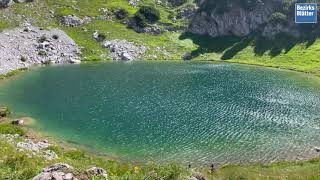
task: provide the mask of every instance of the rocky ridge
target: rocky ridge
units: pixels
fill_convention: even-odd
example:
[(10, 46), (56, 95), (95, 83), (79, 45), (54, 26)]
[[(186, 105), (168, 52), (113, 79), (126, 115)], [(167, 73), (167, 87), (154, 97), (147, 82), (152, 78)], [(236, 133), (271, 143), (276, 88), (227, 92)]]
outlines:
[(255, 10), (251, 11), (245, 9), (241, 7), (235, 7), (228, 11), (220, 14), (216, 13), (213, 8), (212, 11), (204, 11), (201, 7), (193, 18), (189, 27), (188, 30), (189, 31), (196, 34), (207, 35), (214, 37), (230, 35), (243, 36), (247, 35), (258, 28), (261, 24), (266, 23), (269, 19), (274, 10), (273, 3), (266, 3), (262, 6), (258, 6)]

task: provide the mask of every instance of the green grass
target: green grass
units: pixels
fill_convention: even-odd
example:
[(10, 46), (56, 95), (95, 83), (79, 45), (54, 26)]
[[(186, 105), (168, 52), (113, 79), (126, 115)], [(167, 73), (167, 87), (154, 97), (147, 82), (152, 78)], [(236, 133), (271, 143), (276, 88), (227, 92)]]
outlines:
[(0, 74), (0, 80), (2, 80), (8, 78), (17, 74), (21, 72), (27, 71), (27, 69), (25, 68), (20, 68), (22, 69), (15, 70), (10, 72), (6, 74)]
[(15, 134), (24, 135), (25, 133), (25, 131), (21, 128), (17, 126), (9, 124), (0, 124), (0, 134)]
[(318, 158), (303, 162), (299, 161), (293, 162), (282, 162), (265, 165), (238, 166), (232, 165), (223, 167), (218, 171), (210, 176), (210, 178), (215, 179), (221, 179), (219, 178), (228, 179), (312, 179), (316, 180), (320, 178), (320, 159)]
[[(75, 168), (72, 172), (78, 177), (91, 167), (96, 166), (106, 169), (109, 175), (110, 179), (130, 179), (135, 180), (148, 178), (153, 179), (166, 179), (170, 180), (175, 179), (182, 179), (184, 175), (190, 175), (187, 171), (183, 169), (179, 166), (174, 164), (162, 165), (151, 164), (142, 166), (118, 162), (112, 160), (108, 160), (104, 158), (86, 154), (82, 151), (76, 150), (69, 151), (67, 150), (63, 150), (59, 147), (60, 150), (58, 154), (59, 158), (53, 161), (46, 161), (41, 158), (34, 157), (30, 157), (24, 152), (18, 152), (13, 145), (1, 140), (0, 141), (0, 179), (11, 179), (9, 180), (18, 179), (16, 180), (30, 179), (40, 173), (43, 168), (58, 162), (67, 163)], [(51, 148), (47, 148), (55, 151), (58, 147)]]

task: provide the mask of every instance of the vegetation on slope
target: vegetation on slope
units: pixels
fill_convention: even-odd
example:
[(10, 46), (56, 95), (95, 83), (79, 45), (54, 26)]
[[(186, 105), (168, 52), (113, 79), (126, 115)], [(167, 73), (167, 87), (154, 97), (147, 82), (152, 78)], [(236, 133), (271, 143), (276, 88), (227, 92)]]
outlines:
[[(319, 158), (306, 161), (288, 162), (284, 162), (269, 164), (261, 164), (245, 166), (229, 165), (222, 167), (212, 173), (209, 168), (193, 169), (188, 169), (176, 164), (130, 164), (109, 159), (105, 157), (99, 157), (95, 155), (85, 153), (83, 150), (76, 149), (68, 147), (64, 147), (54, 144), (46, 149), (52, 150), (58, 154), (58, 159), (51, 161), (45, 160), (40, 157), (30, 157), (27, 152), (17, 151), (15, 146), (12, 144), (0, 139), (0, 179), (29, 179), (37, 175), (44, 168), (58, 162), (69, 164), (75, 168), (72, 173), (79, 177), (87, 169), (93, 166), (100, 167), (106, 169), (109, 175), (110, 179), (162, 179), (166, 180), (179, 179), (184, 179), (185, 177), (189, 177), (193, 174), (199, 177), (204, 177), (208, 179), (315, 179), (320, 178), (320, 160)], [(8, 124), (7, 121), (0, 123), (0, 134), (25, 134), (29, 135), (27, 129)], [(201, 174), (194, 172), (201, 172)]]
[[(123, 23), (124, 19), (102, 20), (95, 20), (80, 27), (73, 28), (61, 26), (59, 22), (62, 16), (73, 14), (80, 17), (101, 15), (101, 8), (106, 8), (112, 14), (115, 10), (122, 9), (128, 12), (128, 18), (133, 17), (138, 11), (140, 7), (131, 7), (126, 0), (118, 0), (70, 1), (63, 0), (51, 1), (48, 0), (44, 1), (39, 1), (29, 4), (17, 4), (7, 9), (0, 11), (0, 15), (13, 14), (20, 14), (20, 16), (11, 16), (0, 21), (0, 29), (17, 26), (22, 20), (21, 16), (31, 19), (33, 24), (44, 28), (57, 27), (66, 31), (79, 45), (83, 47), (84, 56), (86, 60), (98, 60), (109, 59), (108, 55), (109, 51), (101, 47), (100, 43), (96, 41), (92, 38), (92, 34), (96, 31), (105, 35), (108, 40), (117, 39), (125, 39), (136, 43), (148, 47), (148, 52), (141, 58), (151, 60), (180, 60), (186, 54), (191, 53), (194, 60), (216, 60), (220, 61), (244, 63), (283, 68), (312, 73), (319, 75), (320, 73), (319, 51), (318, 28), (310, 25), (302, 25), (301, 29), (305, 31), (306, 36), (300, 39), (285, 36), (281, 34), (273, 40), (266, 39), (256, 34), (241, 38), (237, 37), (225, 37), (213, 38), (185, 33), (181, 31), (175, 32), (165, 32), (159, 35), (154, 35), (138, 33), (129, 28)], [(192, 4), (193, 3), (189, 1), (181, 6), (173, 7), (162, 4), (159, 5), (150, 0), (145, 0), (143, 5), (152, 6), (159, 10), (160, 14), (160, 19), (157, 26), (168, 26), (177, 27), (186, 26), (189, 21), (182, 19), (174, 22), (170, 19), (175, 16), (177, 11), (182, 8)], [(270, 21), (279, 21), (288, 15), (292, 9), (290, 3), (288, 7), (273, 15)], [(215, 5), (222, 5), (217, 1), (209, 1)]]
[[(126, 0), (94, 0), (90, 1), (44, 0), (46, 1), (37, 0), (31, 4), (17, 4), (5, 10), (0, 10), (0, 16), (8, 16), (0, 20), (0, 31), (6, 28), (12, 28), (19, 25), (26, 18), (32, 20), (33, 25), (45, 28), (57, 27), (65, 30), (83, 49), (85, 60), (99, 60), (108, 59), (108, 50), (104, 49), (92, 37), (93, 32), (97, 31), (106, 35), (106, 39), (125, 39), (146, 46), (150, 49), (143, 59), (164, 60), (181, 60), (185, 53), (190, 53), (195, 60), (212, 60), (252, 64), (296, 70), (320, 75), (320, 42), (318, 35), (319, 29), (311, 27), (314, 32), (310, 33), (310, 26), (304, 25), (301, 29), (305, 31), (306, 36), (300, 39), (296, 39), (282, 34), (273, 40), (266, 39), (256, 34), (241, 38), (237, 37), (224, 37), (214, 38), (180, 32), (166, 32), (160, 35), (141, 34), (130, 29), (123, 23), (123, 19), (103, 20), (95, 20), (80, 27), (73, 28), (61, 26), (59, 22), (62, 16), (74, 14), (80, 17), (101, 15), (99, 9), (106, 8), (111, 12), (120, 8), (128, 11), (128, 17), (133, 17), (140, 7), (131, 7)], [(65, 162), (74, 166), (79, 173), (89, 166), (94, 165), (105, 168), (113, 179), (121, 178), (126, 179), (142, 179), (148, 177), (152, 179), (170, 179), (181, 178), (186, 175), (190, 175), (191, 171), (176, 165), (133, 165), (119, 162), (87, 154), (80, 150), (67, 150), (60, 146), (56, 145), (49, 148), (56, 150), (60, 158), (55, 162)], [(303, 162), (286, 162), (267, 165), (235, 166), (226, 166), (213, 173), (208, 173), (208, 169), (198, 169), (210, 179), (310, 179), (317, 179), (320, 175), (320, 159), (315, 159)], [(24, 154), (16, 151), (14, 145), (0, 140), (0, 179), (24, 179), (33, 177), (45, 167), (53, 163), (36, 158), (31, 158)], [(187, 20), (178, 20), (174, 23), (171, 18), (176, 16), (176, 11), (193, 3), (189, 1), (181, 6), (174, 7), (156, 4), (151, 0), (147, 0), (142, 4), (156, 7), (160, 13), (159, 26), (166, 26), (179, 27), (187, 25)], [(1, 124), (0, 133), (13, 133), (24, 134), (23, 130), (14, 126)], [(289, 16), (291, 8), (287, 8), (288, 12), (282, 9), (269, 20), (278, 22)]]

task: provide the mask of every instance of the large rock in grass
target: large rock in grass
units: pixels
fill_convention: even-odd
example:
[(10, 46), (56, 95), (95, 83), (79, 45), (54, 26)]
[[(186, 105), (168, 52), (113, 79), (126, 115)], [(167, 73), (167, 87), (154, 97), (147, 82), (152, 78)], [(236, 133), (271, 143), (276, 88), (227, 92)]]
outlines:
[(0, 0), (0, 8), (6, 8), (14, 3), (14, 1), (10, 0)]
[(61, 21), (61, 23), (62, 25), (72, 27), (76, 27), (81, 25), (85, 22), (82, 19), (76, 16), (70, 15), (66, 16), (64, 16)]
[(0, 8), (6, 8), (15, 3), (31, 2), (35, 1), (33, 0), (0, 0)]
[(106, 40), (103, 44), (102, 46), (105, 48), (109, 48), (110, 49), (110, 53), (109, 56), (114, 60), (121, 60), (128, 61), (137, 60), (146, 52), (147, 48), (144, 46), (139, 46), (132, 42), (129, 42), (125, 40), (119, 40), (115, 39), (117, 40), (112, 40), (110, 41)]
[(106, 171), (106, 170), (103, 169), (98, 167), (93, 167), (89, 169), (88, 168), (87, 173), (88, 173), (95, 176), (100, 176), (104, 177), (106, 180), (108, 179), (108, 175)]
[(0, 117), (5, 117), (9, 115), (10, 113), (10, 111), (8, 107), (0, 107)]
[(46, 168), (39, 174), (35, 177), (34, 176), (33, 180), (70, 180), (77, 180), (77, 178), (71, 173), (66, 171), (70, 171), (73, 170), (73, 167), (67, 164), (61, 163), (57, 163)]

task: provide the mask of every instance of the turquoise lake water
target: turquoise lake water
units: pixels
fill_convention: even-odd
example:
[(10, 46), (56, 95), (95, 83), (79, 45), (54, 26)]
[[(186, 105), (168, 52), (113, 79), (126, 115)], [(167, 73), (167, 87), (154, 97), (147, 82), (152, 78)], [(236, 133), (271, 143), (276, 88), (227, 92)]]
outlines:
[(22, 73), (11, 79), (0, 82), (0, 103), (8, 106), (19, 115), (33, 117), (36, 121), (35, 128), (56, 138), (85, 146), (96, 151), (105, 153), (127, 161), (142, 162), (148, 161), (163, 162), (174, 162), (206, 165), (212, 163), (266, 162), (285, 159), (293, 159), (314, 156), (314, 146), (320, 146), (320, 86), (319, 79), (298, 73), (259, 67), (231, 64), (195, 63), (173, 62), (144, 62), (124, 63), (110, 62), (104, 63), (56, 66), (37, 68), (29, 72)]

